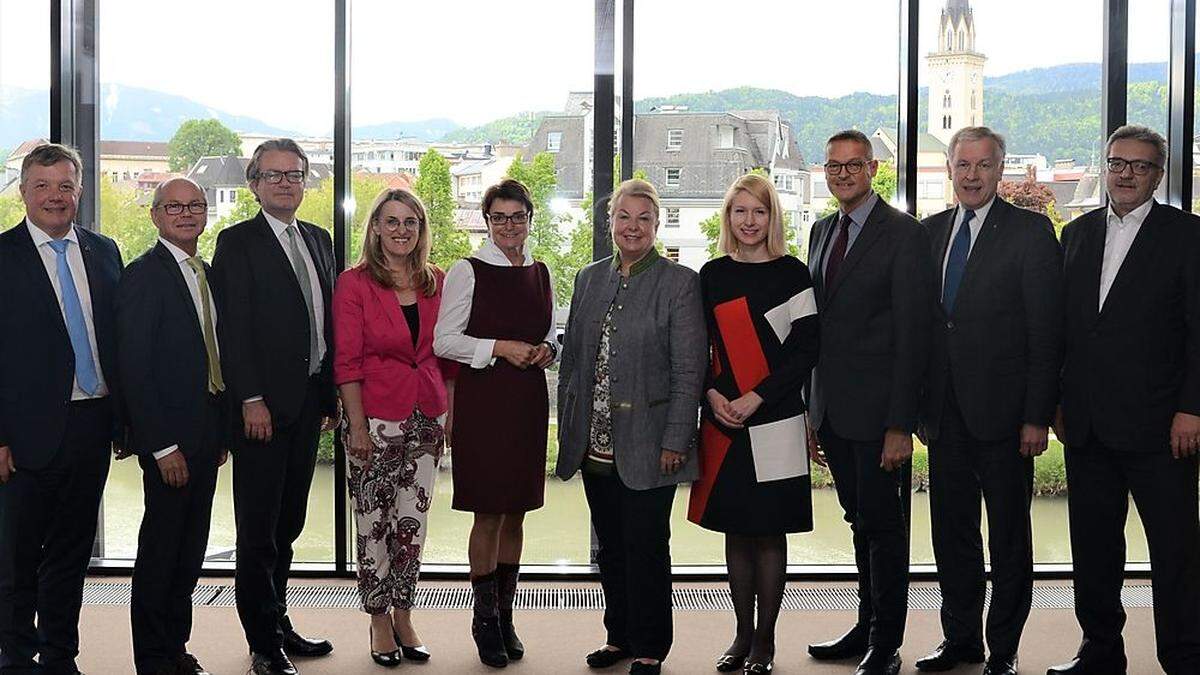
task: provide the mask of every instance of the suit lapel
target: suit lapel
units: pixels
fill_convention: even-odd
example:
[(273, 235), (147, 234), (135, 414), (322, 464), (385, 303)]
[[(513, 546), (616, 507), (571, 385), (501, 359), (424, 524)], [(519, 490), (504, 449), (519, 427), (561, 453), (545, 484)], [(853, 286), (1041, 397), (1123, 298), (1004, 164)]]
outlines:
[[(1002, 222), (1007, 218), (1009, 205), (999, 197), (995, 197), (969, 255), (955, 300), (955, 306), (962, 306), (964, 299), (968, 297), (974, 279), (981, 274), (980, 268), (986, 266), (992, 258), (988, 252), (994, 245), (999, 236), (999, 232)], [(948, 230), (953, 229), (951, 224)], [(969, 225), (964, 223), (964, 227)]]
[(1082, 240), (1080, 246), (1080, 272), (1084, 286), (1085, 317), (1089, 326), (1097, 320), (1099, 313), (1099, 293), (1106, 234), (1107, 209), (1103, 209), (1100, 217), (1085, 222), (1081, 232)]
[(165, 269), (165, 273), (172, 279), (182, 301), (186, 302), (186, 307), (192, 310), (185, 313), (190, 317), (197, 331), (204, 336), (199, 322), (199, 318), (194, 310), (195, 304), (179, 264), (173, 255), (160, 241), (154, 246), (153, 253)]
[[(1097, 319), (1105, 317), (1108, 308), (1115, 304), (1120, 304), (1129, 300), (1137, 301), (1137, 279), (1149, 266), (1154, 258), (1155, 239), (1162, 207), (1156, 203), (1147, 215), (1118, 270), (1104, 304), (1099, 310)], [(1101, 241), (1105, 239), (1108, 215), (1104, 216)], [(1095, 294), (1098, 303), (1098, 286)], [(1097, 285), (1100, 279), (1097, 273)]]
[(284, 245), (276, 235), (273, 229), (261, 211), (256, 218), (256, 230), (263, 241), (263, 246), (271, 263), (279, 268), (281, 274), (286, 274), (285, 278), (289, 279), (299, 298), (303, 305), (303, 295), (297, 278), (288, 254), (284, 249)]
[(46, 309), (54, 325), (60, 329), (63, 337), (68, 337), (65, 321), (52, 284), (48, 275), (40, 254), (27, 228), (31, 226), (23, 222), (15, 234), (17, 238), (15, 249), (23, 261), (33, 285), (44, 300), (40, 306)]
[(842, 285), (853, 269), (862, 259), (870, 247), (882, 236), (883, 232), (880, 222), (883, 217), (884, 209), (888, 208), (880, 197), (868, 216), (864, 225), (846, 255), (827, 294), (827, 298), (831, 299)]
[(818, 298), (824, 301), (824, 276), (822, 270), (822, 262), (824, 258), (828, 234), (832, 229), (830, 225), (838, 215), (835, 211), (835, 214), (817, 222), (814, 226), (813, 236), (810, 242), (809, 261), (810, 271)]

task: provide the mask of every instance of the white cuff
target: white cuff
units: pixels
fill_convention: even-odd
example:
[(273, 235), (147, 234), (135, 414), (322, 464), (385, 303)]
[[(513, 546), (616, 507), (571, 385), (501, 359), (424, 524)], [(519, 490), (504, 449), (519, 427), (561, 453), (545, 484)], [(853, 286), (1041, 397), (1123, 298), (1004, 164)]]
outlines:
[(495, 358), (493, 355), (496, 340), (492, 339), (479, 339), (476, 344), (473, 357), (470, 364), (471, 367), (477, 369), (483, 369), (495, 363)]
[(248, 398), (243, 400), (243, 404), (248, 403), (262, 401), (264, 400), (264, 397), (260, 395), (261, 396), (256, 396)]
[(178, 450), (179, 446), (175, 444), (151, 454), (155, 460), (159, 460), (165, 457)]

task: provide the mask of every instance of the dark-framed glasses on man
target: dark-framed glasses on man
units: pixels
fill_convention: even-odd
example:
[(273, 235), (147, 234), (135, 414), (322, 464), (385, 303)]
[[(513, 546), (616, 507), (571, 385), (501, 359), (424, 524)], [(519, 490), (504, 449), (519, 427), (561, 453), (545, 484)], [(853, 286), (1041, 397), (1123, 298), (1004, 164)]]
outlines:
[(201, 215), (205, 213), (208, 207), (206, 202), (202, 201), (194, 201), (186, 204), (179, 202), (167, 202), (158, 206), (168, 215), (179, 215), (183, 213), (185, 209), (193, 215)]
[(1119, 157), (1109, 157), (1106, 161), (1107, 168), (1111, 173), (1120, 174), (1125, 172), (1126, 167), (1130, 167), (1135, 175), (1145, 175), (1154, 170), (1163, 168), (1156, 163), (1146, 160), (1129, 160)]
[(824, 168), (827, 175), (839, 175), (843, 170), (850, 175), (860, 174), (869, 162), (861, 160), (852, 160), (844, 163), (832, 161), (825, 163)]
[(286, 176), (288, 183), (299, 184), (303, 182), (305, 176), (305, 172), (301, 170), (285, 171), (285, 172), (266, 170), (259, 173), (257, 178), (271, 184), (280, 184)]

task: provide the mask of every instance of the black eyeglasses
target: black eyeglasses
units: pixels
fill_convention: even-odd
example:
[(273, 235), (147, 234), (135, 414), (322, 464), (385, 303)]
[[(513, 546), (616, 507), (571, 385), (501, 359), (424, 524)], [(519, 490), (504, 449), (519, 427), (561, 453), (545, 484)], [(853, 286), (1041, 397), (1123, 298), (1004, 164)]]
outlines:
[(1113, 173), (1118, 174), (1124, 173), (1126, 167), (1130, 167), (1135, 175), (1145, 175), (1149, 173), (1153, 170), (1162, 170), (1161, 166), (1155, 163), (1145, 160), (1129, 160), (1118, 157), (1109, 157), (1106, 162), (1108, 170)]
[(280, 184), (285, 177), (289, 183), (296, 184), (302, 183), (305, 177), (305, 172), (301, 170), (296, 170), (283, 172), (267, 170), (259, 172), (256, 177), (257, 180), (263, 180), (271, 184)]
[(844, 170), (850, 175), (855, 175), (861, 173), (866, 166), (868, 162), (860, 160), (853, 160), (843, 163), (831, 161), (824, 165), (825, 172), (830, 175), (839, 175)]
[(194, 201), (187, 204), (176, 202), (171, 202), (159, 205), (157, 208), (161, 208), (167, 215), (179, 215), (183, 213), (185, 209), (194, 215), (203, 215), (208, 209), (206, 202), (200, 201)]
[(528, 223), (528, 213), (523, 211), (511, 214), (506, 214), (495, 212), (488, 214), (488, 219), (491, 225), (495, 226), (499, 226), (504, 224), (510, 222), (516, 225), (522, 225)]

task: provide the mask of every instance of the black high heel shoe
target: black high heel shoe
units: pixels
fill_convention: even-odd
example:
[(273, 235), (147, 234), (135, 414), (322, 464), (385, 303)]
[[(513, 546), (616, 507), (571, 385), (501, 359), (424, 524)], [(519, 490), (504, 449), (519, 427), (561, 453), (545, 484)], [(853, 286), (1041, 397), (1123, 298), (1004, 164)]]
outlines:
[(716, 660), (716, 670), (719, 672), (732, 672), (743, 669), (748, 654), (740, 654), (724, 653)]
[(373, 625), (370, 626), (369, 633), (372, 660), (377, 664), (384, 667), (392, 668), (401, 665), (402, 658), (400, 649), (384, 652), (375, 651), (373, 647)]
[(427, 661), (431, 658), (431, 654), (424, 645), (411, 646), (407, 646), (403, 644), (398, 632), (393, 631), (395, 641), (398, 646), (403, 658), (417, 662), (422, 662)]
[(766, 662), (746, 662), (743, 667), (743, 671), (744, 675), (765, 675), (773, 671), (773, 661)]

